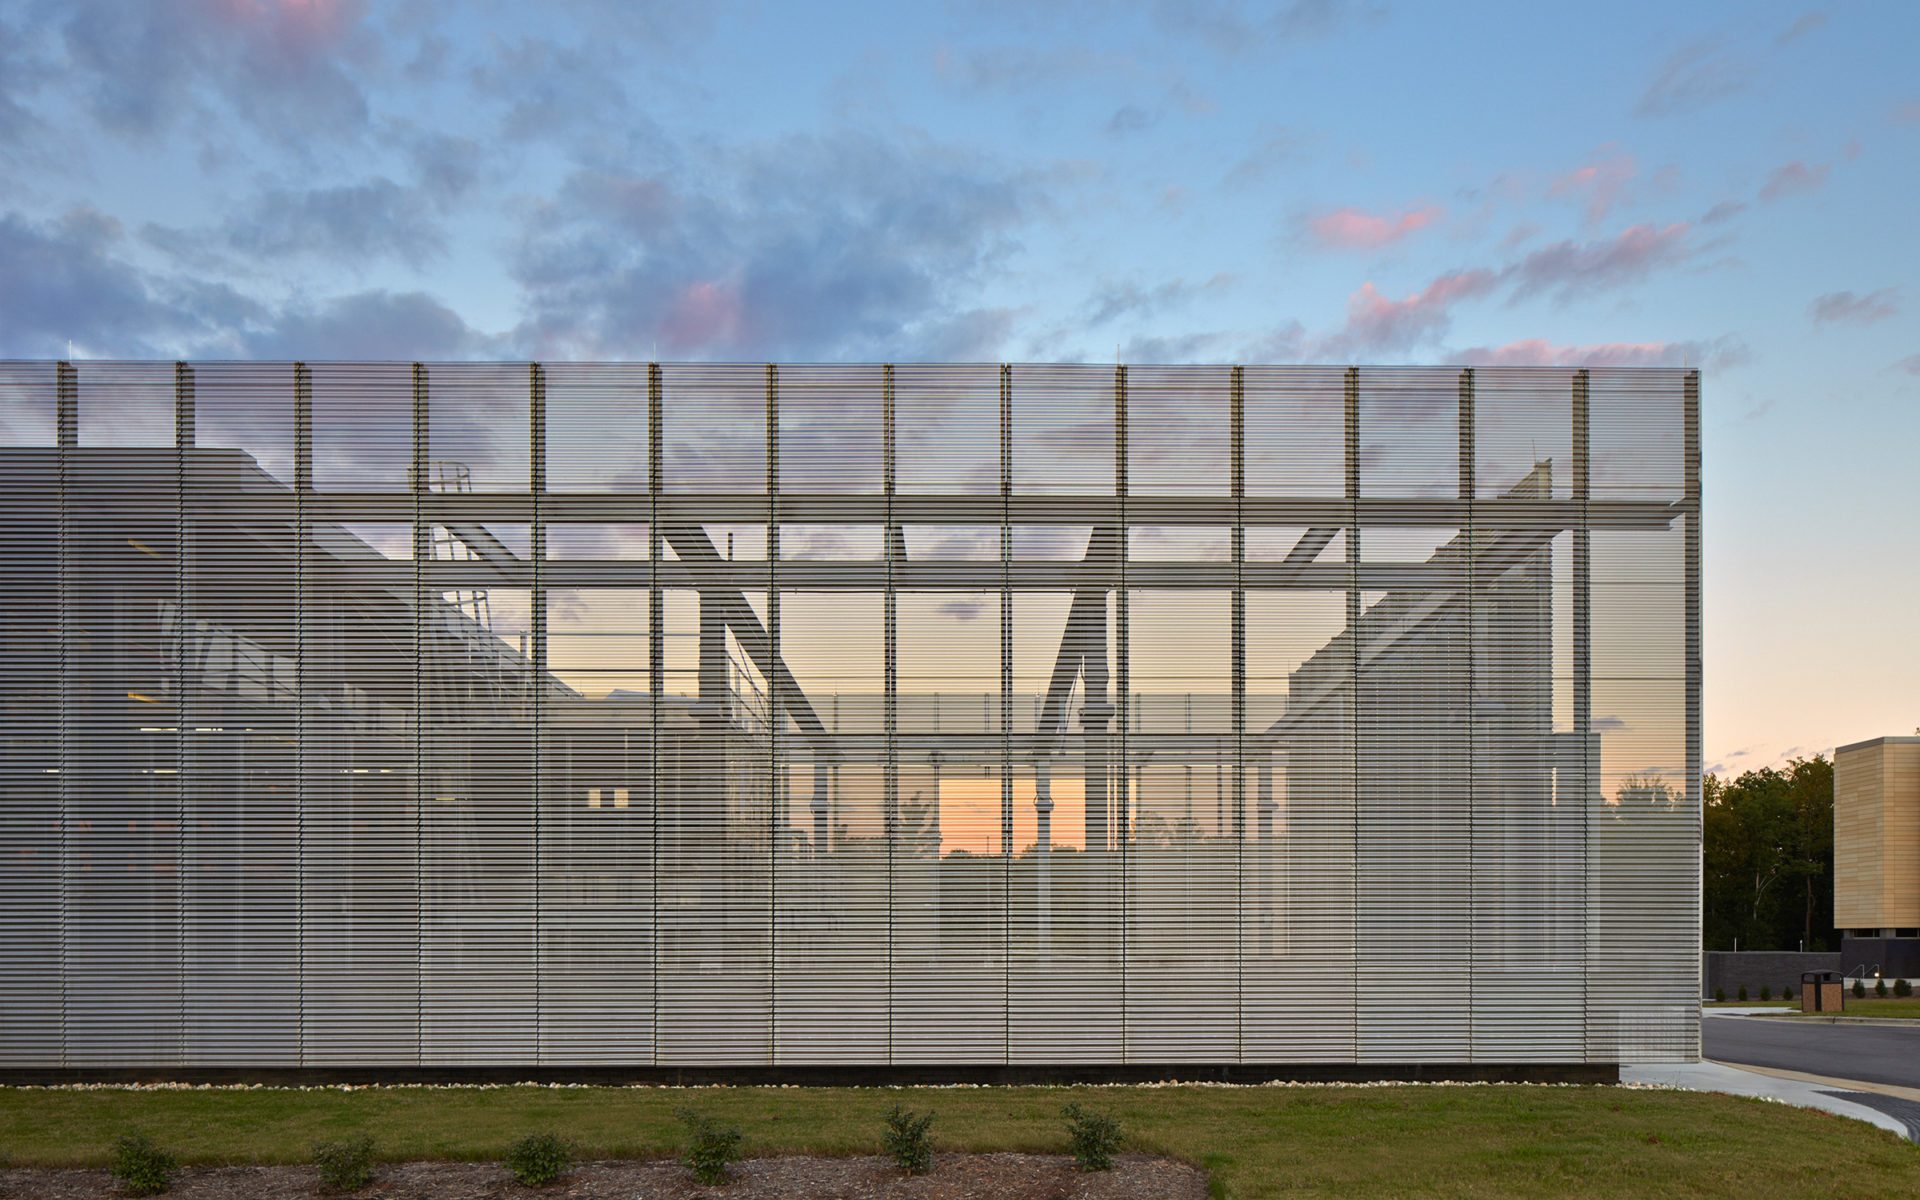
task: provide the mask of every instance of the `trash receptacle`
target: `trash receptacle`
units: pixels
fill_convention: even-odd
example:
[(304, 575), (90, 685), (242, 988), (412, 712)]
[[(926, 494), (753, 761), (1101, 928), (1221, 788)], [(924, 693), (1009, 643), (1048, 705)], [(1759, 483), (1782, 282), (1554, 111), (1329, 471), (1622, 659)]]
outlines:
[(1840, 974), (1832, 971), (1815, 971), (1802, 973), (1801, 1008), (1803, 1012), (1841, 1012), (1844, 1008), (1844, 983)]

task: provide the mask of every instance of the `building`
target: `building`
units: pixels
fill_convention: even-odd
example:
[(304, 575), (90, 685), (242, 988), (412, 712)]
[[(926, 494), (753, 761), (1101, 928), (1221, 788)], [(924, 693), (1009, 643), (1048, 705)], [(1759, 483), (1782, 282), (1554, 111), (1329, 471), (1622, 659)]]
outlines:
[(1835, 922), (1842, 934), (1841, 969), (1852, 978), (1920, 978), (1920, 736), (1879, 738), (1839, 747), (1835, 752), (1834, 854)]
[(1697, 1056), (1699, 975), (1698, 373), (1674, 370), (1243, 367), (15, 363), (0, 365), (0, 542), (10, 567), (0, 590), (0, 1068), (16, 1076), (545, 1073), (637, 1078), (957, 1078), (1451, 1074), (1596, 1078), (1620, 1062)]

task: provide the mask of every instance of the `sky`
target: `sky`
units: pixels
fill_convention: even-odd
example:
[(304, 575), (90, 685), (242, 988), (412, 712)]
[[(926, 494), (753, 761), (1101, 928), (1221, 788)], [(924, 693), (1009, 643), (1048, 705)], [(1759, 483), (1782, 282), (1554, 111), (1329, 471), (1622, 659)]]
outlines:
[(1909, 3), (1235, 3), (1230, 0), (820, 4), (287, 0), (0, 0), (0, 357), (1396, 362), (1698, 365), (1703, 371), (1706, 766), (1731, 773), (1920, 726), (1920, 469), (1920, 251), (1911, 216), (1920, 176), (1920, 7)]

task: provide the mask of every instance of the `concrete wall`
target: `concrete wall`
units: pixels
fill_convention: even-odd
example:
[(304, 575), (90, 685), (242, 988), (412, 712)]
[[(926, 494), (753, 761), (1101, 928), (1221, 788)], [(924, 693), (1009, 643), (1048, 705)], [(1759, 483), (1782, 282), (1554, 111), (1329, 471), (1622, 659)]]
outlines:
[(1808, 971), (1840, 971), (1842, 955), (1837, 952), (1707, 952), (1704, 956), (1704, 999), (1713, 999), (1716, 988), (1723, 989), (1729, 1001), (1737, 998), (1739, 986), (1744, 985), (1749, 989), (1749, 999), (1757, 999), (1761, 985), (1769, 986), (1777, 998), (1784, 987), (1792, 987), (1797, 998), (1801, 989), (1801, 973)]

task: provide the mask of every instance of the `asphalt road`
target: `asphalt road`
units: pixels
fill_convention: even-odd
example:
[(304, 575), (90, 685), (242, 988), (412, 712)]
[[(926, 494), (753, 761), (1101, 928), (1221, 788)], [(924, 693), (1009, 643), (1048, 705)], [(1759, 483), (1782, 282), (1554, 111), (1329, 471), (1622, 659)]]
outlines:
[(1724, 1062), (1803, 1072), (1828, 1077), (1920, 1088), (1920, 1027), (1893, 1027), (1794, 1022), (1731, 1016), (1713, 1016), (1702, 1019), (1704, 1057)]

